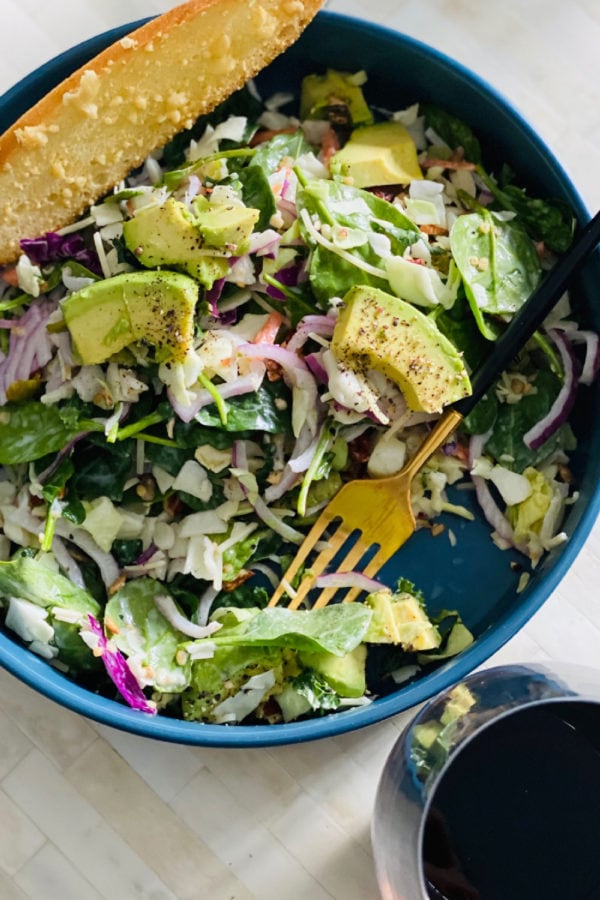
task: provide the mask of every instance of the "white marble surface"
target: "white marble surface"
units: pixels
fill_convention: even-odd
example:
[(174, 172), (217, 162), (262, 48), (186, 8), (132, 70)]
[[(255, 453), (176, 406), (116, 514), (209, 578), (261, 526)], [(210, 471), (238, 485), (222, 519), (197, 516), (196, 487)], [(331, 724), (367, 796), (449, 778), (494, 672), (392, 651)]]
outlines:
[[(384, 759), (409, 714), (349, 735), (312, 744), (268, 750), (229, 751), (166, 745), (123, 734), (87, 721), (49, 702), (0, 670), (0, 900), (248, 900), (369, 900), (377, 897), (369, 843), (369, 824), (375, 788)], [(597, 0), (432, 0), (333, 0), (328, 8), (386, 24), (435, 46), (478, 72), (515, 103), (554, 149), (591, 210), (600, 207), (600, 5)], [(168, 0), (0, 0), (3, 41), (0, 56), (0, 93), (32, 69), (73, 44), (102, 30), (169, 8)], [(600, 666), (600, 609), (596, 589), (600, 575), (600, 530), (597, 525), (567, 577), (536, 616), (489, 663), (563, 658)]]

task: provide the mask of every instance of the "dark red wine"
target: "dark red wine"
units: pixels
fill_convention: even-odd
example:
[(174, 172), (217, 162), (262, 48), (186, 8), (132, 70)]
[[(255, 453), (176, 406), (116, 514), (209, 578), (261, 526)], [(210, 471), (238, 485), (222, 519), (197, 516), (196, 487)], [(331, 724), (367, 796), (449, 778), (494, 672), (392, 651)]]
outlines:
[(600, 900), (600, 707), (580, 701), (549, 703), (511, 714), (487, 728), (460, 751), (435, 792), (424, 832), (423, 861), (431, 900)]

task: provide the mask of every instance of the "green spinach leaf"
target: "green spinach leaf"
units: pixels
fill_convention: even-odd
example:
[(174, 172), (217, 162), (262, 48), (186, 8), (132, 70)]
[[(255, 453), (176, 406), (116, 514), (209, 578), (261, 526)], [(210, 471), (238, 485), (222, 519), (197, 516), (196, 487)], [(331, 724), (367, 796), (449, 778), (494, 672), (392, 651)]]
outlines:
[(89, 500), (104, 496), (114, 501), (122, 501), (125, 484), (131, 475), (135, 454), (134, 443), (130, 440), (114, 444), (107, 444), (103, 437), (94, 435), (81, 446), (76, 448), (74, 455), (75, 473), (70, 480), (77, 497)]
[(486, 444), (485, 451), (490, 453), (500, 464), (520, 473), (528, 466), (535, 466), (558, 447), (566, 447), (571, 439), (571, 432), (568, 426), (559, 429), (549, 440), (536, 450), (530, 450), (523, 441), (523, 435), (548, 412), (561, 387), (560, 379), (548, 369), (541, 369), (537, 373), (534, 383), (536, 389), (535, 393), (526, 394), (515, 404), (499, 404), (493, 431)]
[(312, 149), (304, 137), (303, 133), (300, 129), (292, 134), (281, 133), (276, 135), (270, 140), (263, 143), (258, 146), (250, 162), (249, 167), (260, 166), (267, 177), (277, 171), (283, 159), (288, 157), (295, 161), (299, 157), (306, 153), (311, 152)]
[(444, 110), (430, 104), (421, 104), (421, 111), (425, 117), (426, 127), (433, 129), (453, 151), (462, 146), (467, 160), (476, 164), (481, 163), (481, 149), (479, 141), (466, 123)]
[[(367, 191), (337, 182), (316, 180), (307, 183), (298, 193), (297, 202), (301, 217), (301, 233), (311, 249), (310, 280), (314, 292), (319, 302), (326, 302), (334, 296), (342, 296), (357, 282), (389, 291), (384, 260), (374, 247), (381, 237), (387, 240), (391, 252), (398, 257), (417, 240), (419, 232), (415, 225), (389, 202)], [(341, 245), (342, 254), (317, 242), (302, 219), (302, 211), (333, 227), (334, 234), (350, 234), (354, 237), (348, 246)]]
[(573, 211), (569, 204), (558, 198), (541, 199), (529, 196), (524, 189), (512, 183), (513, 175), (512, 170), (507, 166), (503, 166), (498, 182), (482, 171), (482, 176), (500, 206), (504, 209), (514, 211), (532, 239), (536, 241), (543, 241), (549, 249), (559, 254), (566, 252), (572, 241), (575, 222)]
[(486, 315), (511, 315), (518, 311), (538, 284), (541, 276), (540, 261), (533, 243), (523, 228), (515, 221), (504, 222), (486, 210), (480, 213), (469, 213), (458, 217), (450, 232), (451, 249), (462, 278), (465, 291), (474, 316), (480, 330), (485, 337), (492, 340), (497, 336), (486, 319)]
[(499, 404), (495, 391), (493, 389), (486, 393), (467, 416), (463, 420), (460, 427), (469, 434), (475, 435), (486, 434), (493, 426), (496, 420), (498, 412)]
[(76, 420), (68, 424), (63, 421), (58, 407), (46, 405), (37, 401), (31, 401), (19, 404), (6, 404), (0, 412), (0, 465), (11, 465), (38, 460), (65, 447), (75, 436), (85, 430), (80, 422)]
[[(196, 417), (197, 421), (202, 425), (232, 432), (259, 431), (270, 433), (287, 433), (290, 429), (289, 391), (281, 380), (261, 386), (258, 391), (232, 399), (227, 401), (227, 422), (224, 426), (217, 411), (212, 405), (200, 410)], [(285, 402), (286, 406), (282, 408), (281, 401)]]
[(238, 177), (242, 187), (243, 200), (247, 207), (260, 210), (260, 216), (255, 226), (256, 231), (266, 230), (270, 225), (271, 219), (277, 210), (274, 195), (264, 170), (260, 165), (250, 165), (239, 171)]

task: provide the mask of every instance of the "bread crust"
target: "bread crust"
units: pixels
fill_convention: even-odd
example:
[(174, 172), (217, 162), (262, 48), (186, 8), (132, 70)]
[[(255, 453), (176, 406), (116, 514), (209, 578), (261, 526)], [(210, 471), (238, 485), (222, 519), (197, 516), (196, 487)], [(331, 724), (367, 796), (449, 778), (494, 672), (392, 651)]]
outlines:
[(0, 264), (10, 263), (19, 256), (19, 239), (57, 230), (72, 222), (148, 156), (240, 87), (294, 42), (320, 9), (323, 0), (189, 0), (120, 39), (63, 81), (23, 115), (0, 138)]

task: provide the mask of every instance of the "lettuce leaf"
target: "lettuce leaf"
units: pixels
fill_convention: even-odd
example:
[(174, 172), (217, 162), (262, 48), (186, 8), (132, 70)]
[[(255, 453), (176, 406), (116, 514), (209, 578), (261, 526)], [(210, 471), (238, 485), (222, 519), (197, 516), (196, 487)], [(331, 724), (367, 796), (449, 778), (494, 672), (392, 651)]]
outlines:
[(190, 683), (190, 664), (188, 660), (181, 664), (175, 659), (179, 645), (186, 640), (186, 636), (174, 628), (157, 608), (154, 599), (156, 595), (167, 593), (163, 585), (151, 578), (140, 578), (129, 582), (112, 596), (106, 606), (105, 619), (110, 631), (119, 630), (111, 636), (111, 642), (128, 657), (135, 671), (143, 671), (145, 680), (158, 691), (165, 693), (180, 692)]
[(261, 610), (232, 626), (226, 624), (208, 640), (218, 646), (271, 647), (289, 648), (299, 651), (323, 651), (342, 657), (361, 643), (372, 617), (372, 611), (361, 603), (355, 603), (335, 604), (314, 610), (292, 610), (285, 607), (274, 607)]
[(21, 555), (10, 561), (0, 563), (0, 593), (6, 596), (12, 596), (30, 601), (42, 607), (60, 607), (86, 614), (98, 615), (100, 607), (94, 598), (85, 590), (76, 585), (64, 576), (31, 557)]

